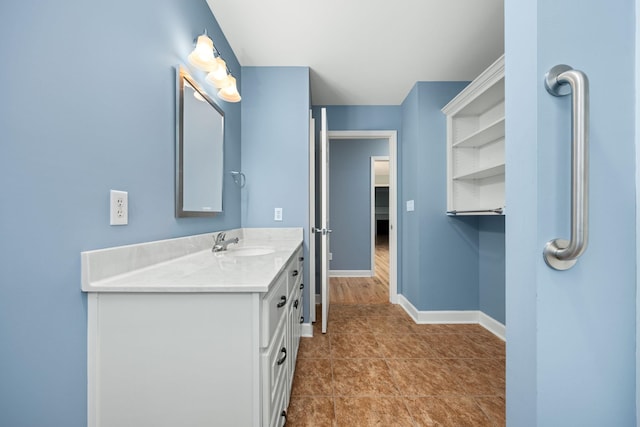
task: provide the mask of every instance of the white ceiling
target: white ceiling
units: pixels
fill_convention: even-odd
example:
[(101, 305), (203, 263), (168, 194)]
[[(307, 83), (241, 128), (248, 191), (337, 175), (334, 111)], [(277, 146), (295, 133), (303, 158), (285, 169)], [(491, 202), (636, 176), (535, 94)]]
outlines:
[(233, 0), (206, 0), (242, 66), (310, 66), (312, 105), (400, 105), (416, 81), (451, 81), (472, 80), (504, 52), (503, 0)]

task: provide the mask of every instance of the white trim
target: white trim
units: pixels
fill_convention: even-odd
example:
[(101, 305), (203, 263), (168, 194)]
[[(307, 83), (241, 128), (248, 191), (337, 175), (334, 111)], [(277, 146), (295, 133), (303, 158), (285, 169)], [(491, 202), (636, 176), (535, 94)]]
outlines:
[(492, 333), (506, 342), (506, 328), (503, 324), (484, 313), (485, 312), (479, 311), (479, 324)]
[(329, 270), (329, 277), (373, 277), (375, 273), (371, 270)]
[(313, 337), (313, 327), (312, 323), (303, 323), (301, 326), (301, 337)]
[(397, 285), (397, 265), (398, 261), (397, 254), (397, 233), (398, 229), (397, 216), (397, 201), (398, 197), (397, 178), (397, 164), (398, 160), (397, 151), (397, 130), (372, 130), (368, 131), (360, 130), (354, 131), (327, 131), (328, 139), (387, 139), (389, 143), (389, 222), (390, 226), (389, 245), (389, 301), (394, 304), (397, 303)]
[(506, 326), (482, 312), (478, 310), (450, 311), (419, 311), (407, 298), (402, 295), (398, 295), (398, 303), (417, 324), (463, 324), (467, 323), (478, 324), (504, 341), (506, 341)]
[(504, 78), (505, 62), (503, 54), (493, 63), (479, 75), (474, 79), (472, 83), (468, 86), (449, 102), (449, 103), (440, 110), (447, 115), (451, 115), (457, 113), (460, 109), (468, 104), (472, 100), (476, 98), (479, 94), (484, 92), (498, 81)]

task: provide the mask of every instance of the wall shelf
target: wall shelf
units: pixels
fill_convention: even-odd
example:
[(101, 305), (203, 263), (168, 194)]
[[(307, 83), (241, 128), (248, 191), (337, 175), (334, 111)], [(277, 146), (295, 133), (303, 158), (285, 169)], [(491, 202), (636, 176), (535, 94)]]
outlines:
[(494, 215), (503, 212), (500, 208), (505, 207), (505, 143), (504, 64), (503, 55), (473, 81), (441, 110), (447, 115), (447, 212), (456, 212), (460, 215)]
[(475, 148), (492, 142), (504, 137), (505, 133), (505, 119), (502, 117), (488, 126), (481, 129), (467, 137), (455, 142), (452, 144), (454, 148)]
[(505, 171), (505, 167), (504, 163), (499, 165), (493, 166), (482, 169), (470, 173), (459, 175), (452, 178), (455, 180), (478, 180), (496, 176), (504, 175)]

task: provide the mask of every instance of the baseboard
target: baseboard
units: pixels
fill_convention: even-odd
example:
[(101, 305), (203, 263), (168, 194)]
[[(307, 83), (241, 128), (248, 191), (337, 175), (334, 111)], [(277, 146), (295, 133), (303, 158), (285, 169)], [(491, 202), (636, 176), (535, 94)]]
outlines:
[(374, 275), (372, 270), (329, 270), (329, 277), (373, 277)]
[(489, 316), (483, 312), (479, 311), (479, 324), (485, 328), (504, 341), (506, 341), (506, 326), (498, 321)]
[(303, 323), (301, 326), (301, 336), (304, 337), (313, 337), (313, 325), (310, 323)]
[(451, 324), (472, 323), (480, 325), (504, 341), (506, 340), (506, 326), (482, 312), (478, 310), (450, 311), (419, 311), (404, 295), (397, 295), (398, 303), (417, 324), (440, 324), (444, 323)]

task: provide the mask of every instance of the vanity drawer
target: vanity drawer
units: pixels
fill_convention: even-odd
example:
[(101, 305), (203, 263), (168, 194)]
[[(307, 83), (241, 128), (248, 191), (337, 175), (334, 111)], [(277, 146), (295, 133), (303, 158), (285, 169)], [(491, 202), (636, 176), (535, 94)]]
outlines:
[(285, 395), (284, 384), (283, 384), (280, 392), (278, 401), (271, 408), (270, 417), (266, 419), (269, 420), (268, 425), (265, 421), (265, 425), (272, 427), (281, 427), (285, 426), (287, 411), (286, 413), (287, 407), (285, 401), (286, 396)]
[(292, 267), (289, 273), (289, 284), (288, 288), (290, 293), (300, 288), (300, 284), (302, 283), (304, 274), (302, 267)]
[(267, 347), (279, 322), (284, 316), (287, 310), (288, 305), (287, 278), (285, 274), (281, 274), (276, 281), (272, 288), (262, 300), (262, 314), (261, 347)]
[(263, 419), (266, 425), (273, 425), (274, 415), (278, 414), (284, 409), (286, 409), (286, 397), (289, 363), (292, 355), (289, 346), (288, 337), (286, 333), (286, 323), (284, 319), (278, 326), (274, 337), (269, 347), (262, 354), (262, 360), (263, 384), (262, 382), (264, 403), (263, 408)]

